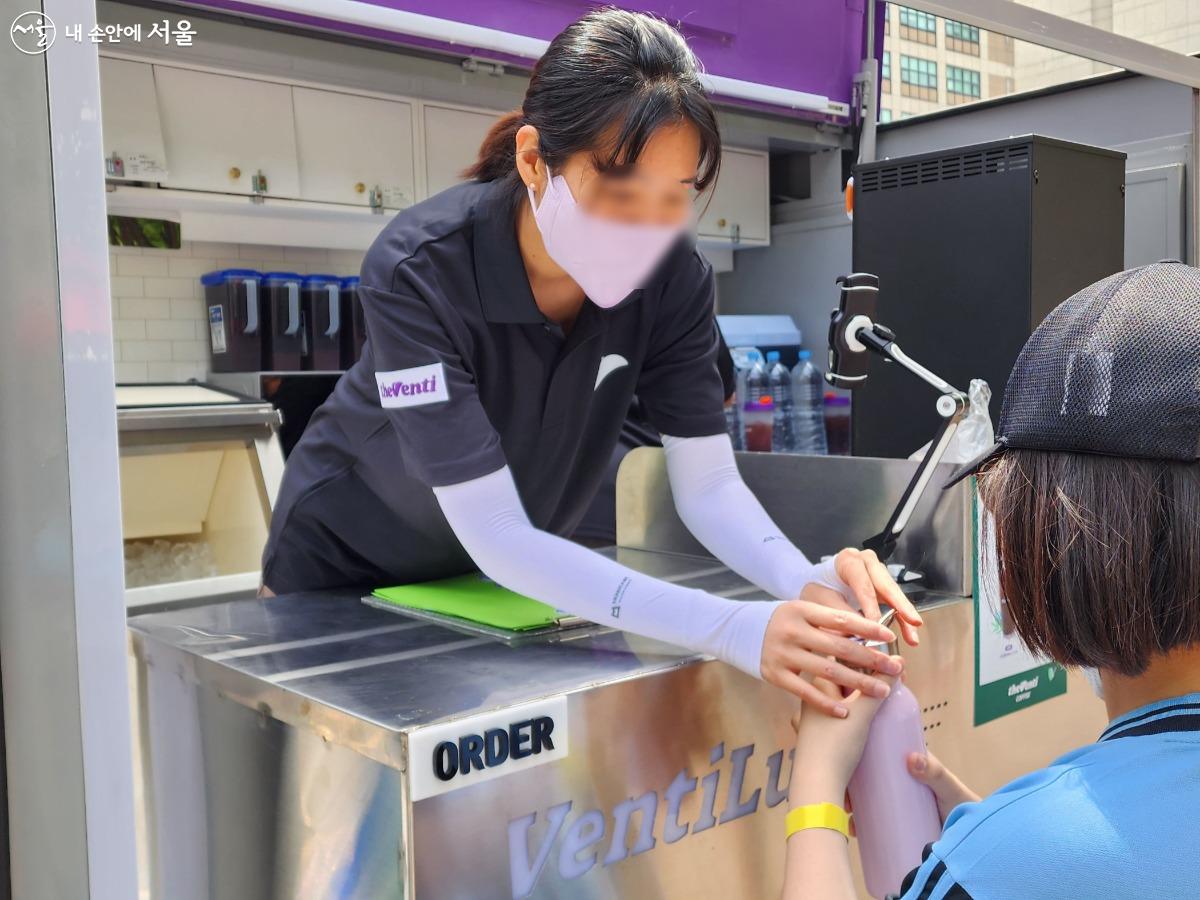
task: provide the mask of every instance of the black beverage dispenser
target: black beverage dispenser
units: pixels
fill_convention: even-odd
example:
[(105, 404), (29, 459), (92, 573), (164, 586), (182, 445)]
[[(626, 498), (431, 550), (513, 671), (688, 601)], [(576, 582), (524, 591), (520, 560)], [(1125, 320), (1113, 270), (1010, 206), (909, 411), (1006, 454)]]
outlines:
[(318, 371), (336, 371), (344, 368), (342, 359), (343, 329), (348, 328), (347, 303), (343, 295), (340, 276), (325, 274), (309, 274), (304, 277), (302, 284), (302, 311), (307, 349), (303, 362), (303, 369)]
[(261, 273), (251, 269), (225, 269), (208, 272), (200, 276), (204, 289), (210, 342), (211, 370), (215, 372), (256, 371), (262, 368), (264, 324), (261, 301)]
[(292, 272), (267, 272), (262, 275), (262, 302), (265, 326), (263, 348), (263, 369), (270, 371), (301, 371), (304, 352), (303, 312), (301, 306), (302, 275)]
[(342, 349), (342, 368), (348, 369), (360, 358), (366, 338), (365, 321), (357, 289), (360, 281), (359, 276), (351, 276), (341, 279), (341, 287), (344, 300), (343, 309), (348, 312), (348, 322), (344, 330)]

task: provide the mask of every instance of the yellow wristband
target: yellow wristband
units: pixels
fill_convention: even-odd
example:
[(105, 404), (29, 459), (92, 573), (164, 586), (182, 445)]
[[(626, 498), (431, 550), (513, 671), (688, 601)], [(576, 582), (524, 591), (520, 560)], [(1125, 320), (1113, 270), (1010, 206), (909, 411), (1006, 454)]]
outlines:
[(796, 807), (789, 811), (785, 819), (786, 837), (789, 838), (798, 831), (814, 828), (823, 828), (836, 831), (849, 839), (849, 827), (850, 815), (846, 810), (832, 803), (824, 802)]

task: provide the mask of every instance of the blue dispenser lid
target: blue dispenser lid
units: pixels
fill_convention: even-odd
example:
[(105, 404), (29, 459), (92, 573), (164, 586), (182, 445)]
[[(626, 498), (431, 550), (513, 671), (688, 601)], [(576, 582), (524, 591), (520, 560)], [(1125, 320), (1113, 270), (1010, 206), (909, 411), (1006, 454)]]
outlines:
[(302, 281), (303, 277), (299, 273), (283, 271), (274, 271), (261, 274), (263, 281), (268, 282)]
[(336, 275), (323, 273), (313, 273), (303, 276), (302, 280), (305, 286), (316, 284), (341, 283), (341, 277)]
[(360, 282), (360, 276), (348, 276), (341, 279), (341, 283), (343, 287), (352, 287), (357, 286)]
[(200, 278), (202, 285), (206, 286), (219, 284), (236, 278), (249, 279), (262, 279), (262, 273), (252, 269), (229, 268), (229, 269), (215, 270), (202, 274)]

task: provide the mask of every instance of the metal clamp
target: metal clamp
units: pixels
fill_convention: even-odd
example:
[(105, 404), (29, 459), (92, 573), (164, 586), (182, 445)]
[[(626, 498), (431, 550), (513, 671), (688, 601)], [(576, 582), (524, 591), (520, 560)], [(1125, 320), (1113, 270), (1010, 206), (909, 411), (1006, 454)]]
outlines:
[(902, 530), (906, 527), (938, 464), (969, 407), (968, 396), (906, 355), (896, 343), (894, 332), (885, 326), (868, 321), (856, 330), (852, 336), (867, 349), (898, 365), (938, 391), (936, 409), (942, 421), (917, 469), (883, 531), (863, 542), (863, 548), (873, 550), (881, 560), (886, 562), (894, 551)]
[[(871, 649), (875, 649), (890, 655), (895, 655), (899, 651), (898, 638), (894, 635), (890, 641), (865, 641), (865, 646)], [(889, 607), (882, 613), (878, 624), (890, 629), (896, 614), (895, 608)]]

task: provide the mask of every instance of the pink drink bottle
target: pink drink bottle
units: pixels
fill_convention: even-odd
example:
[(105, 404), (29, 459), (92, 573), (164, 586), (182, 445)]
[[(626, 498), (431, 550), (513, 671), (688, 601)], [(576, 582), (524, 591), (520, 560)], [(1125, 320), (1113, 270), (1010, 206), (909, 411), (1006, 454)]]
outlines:
[[(907, 771), (907, 756), (913, 752), (925, 752), (920, 708), (916, 698), (901, 681), (897, 681), (879, 709), (871, 725), (862, 758), (848, 785), (864, 880), (871, 898), (882, 898), (891, 893), (898, 894), (904, 877), (919, 864), (925, 845), (938, 839), (941, 833), (941, 823), (935, 797), (931, 789), (915, 780)], [(886, 645), (871, 645), (886, 652)]]

